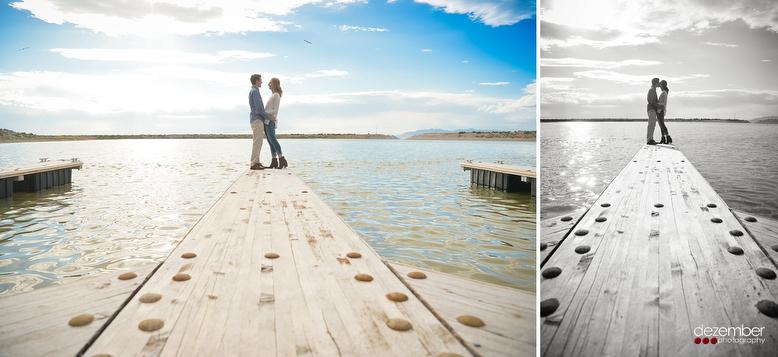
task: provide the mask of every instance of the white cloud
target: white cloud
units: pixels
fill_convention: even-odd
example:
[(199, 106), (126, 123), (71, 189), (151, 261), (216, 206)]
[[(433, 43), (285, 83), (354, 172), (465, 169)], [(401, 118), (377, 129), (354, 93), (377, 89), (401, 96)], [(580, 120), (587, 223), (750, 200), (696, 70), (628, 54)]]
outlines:
[[(250, 73), (231, 73), (176, 66), (168, 66), (134, 71), (87, 75), (56, 72), (26, 72), (0, 73), (0, 113), (15, 112), (15, 118), (24, 117), (43, 125), (37, 118), (47, 117), (45, 128), (38, 133), (57, 134), (75, 134), (98, 130), (116, 133), (237, 132), (247, 130), (244, 118)], [(469, 93), (378, 91), (313, 94), (297, 93), (305, 86), (289, 85), (283, 99), (284, 116), (295, 119), (278, 127), (284, 132), (372, 132), (376, 123), (392, 122), (391, 129), (399, 133), (430, 126), (421, 123), (437, 123), (432, 126), (461, 127), (474, 117), (484, 118), (496, 128), (513, 128), (519, 123), (534, 123), (535, 113), (534, 82), (524, 89), (525, 95), (518, 98), (484, 97)], [(293, 76), (262, 72), (263, 77), (280, 77), (285, 84), (291, 78), (324, 75), (338, 75), (346, 71), (325, 70), (302, 75)], [(9, 116), (0, 114), (0, 127), (11, 123)], [(260, 90), (267, 95), (267, 87)]]
[[(0, 74), (0, 103), (48, 111), (78, 111), (96, 114), (106, 114), (123, 112), (156, 113), (163, 115), (179, 115), (182, 111), (201, 110), (212, 108), (223, 109), (243, 105), (245, 100), (243, 91), (249, 86), (248, 73), (230, 73), (186, 67), (158, 67), (129, 72), (94, 75), (74, 74), (59, 72), (19, 72)], [(519, 99), (505, 99), (475, 96), (469, 93), (459, 94), (427, 92), (377, 91), (308, 95), (294, 95), (290, 93), (284, 96), (285, 104), (302, 103), (308, 104), (347, 103), (361, 103), (366, 98), (378, 98), (382, 101), (395, 101), (414, 100), (424, 106), (469, 106), (491, 112), (505, 113), (511, 108), (516, 109), (534, 106), (534, 82), (525, 88), (526, 95)], [(347, 75), (347, 71), (324, 70), (300, 76), (287, 76), (263, 72), (263, 77), (278, 77), (284, 79)], [(190, 81), (196, 79), (185, 92), (180, 90), (181, 81)], [(213, 84), (224, 86), (222, 90), (214, 90)]]
[(279, 76), (275, 76), (282, 80), (286, 78), (288, 80), (292, 83), (301, 83), (307, 78), (333, 77), (349, 75), (347, 71), (337, 70), (320, 70), (315, 72), (311, 73), (293, 76), (287, 77)]
[(523, 90), (525, 93), (532, 94), (536, 94), (537, 83), (536, 81), (526, 86)]
[(736, 48), (740, 46), (736, 44), (721, 43), (709, 42), (700, 42), (703, 44), (713, 46), (721, 47)]
[[(180, 66), (167, 66), (124, 72), (110, 72), (106, 74), (77, 74), (47, 71), (0, 73), (0, 104), (49, 112), (73, 111), (94, 114), (140, 113), (165, 115), (207, 110), (226, 110), (245, 105), (245, 96), (250, 85), (249, 78), (252, 73), (231, 73)], [(294, 76), (271, 73), (261, 73), (266, 82), (276, 76), (284, 82), (299, 83), (308, 78), (348, 75), (347, 71), (331, 70), (322, 70), (312, 73)]]
[(570, 67), (593, 68), (617, 68), (629, 66), (647, 66), (660, 65), (663, 63), (658, 61), (635, 60), (609, 61), (590, 60), (586, 59), (568, 58), (541, 58), (540, 63), (541, 67)]
[(651, 79), (655, 77), (660, 78), (672, 78), (668, 81), (675, 83), (682, 83), (690, 79), (708, 78), (710, 75), (700, 74), (696, 74), (685, 76), (679, 76), (671, 77), (653, 74), (645, 75), (630, 75), (611, 71), (599, 70), (594, 70), (590, 71), (584, 71), (574, 72), (573, 74), (577, 76), (614, 82), (632, 85), (645, 85), (646, 83), (650, 83)]
[(489, 83), (483, 82), (485, 83), (479, 83), (479, 85), (495, 86), (508, 85), (511, 83), (509, 82), (499, 82)]
[(176, 51), (141, 49), (64, 49), (60, 48), (50, 50), (50, 51), (58, 53), (68, 58), (87, 60), (116, 61), (146, 62), (161, 63), (173, 63), (208, 64), (219, 63), (229, 59), (255, 59), (272, 57), (276, 54), (264, 53), (257, 53), (237, 50), (229, 51), (221, 51), (214, 55), (210, 54), (180, 52)]
[(47, 22), (56, 24), (71, 23), (79, 27), (111, 36), (132, 35), (147, 37), (157, 37), (172, 34), (189, 35), (206, 34), (241, 33), (253, 31), (285, 31), (284, 26), (291, 23), (270, 20), (266, 15), (285, 15), (305, 4), (320, 2), (320, 0), (253, 1), (247, 0), (222, 1), (218, 0), (200, 0), (196, 2), (184, 0), (167, 0), (163, 1), (141, 0), (126, 1), (114, 0), (85, 1), (80, 0), (23, 0), (9, 4), (15, 9), (31, 11), (33, 16)]
[(368, 0), (338, 0), (333, 3), (334, 2), (330, 2), (325, 5), (330, 6), (332, 6), (337, 4), (344, 5), (342, 4), (361, 3), (368, 3)]
[[(164, 77), (185, 80), (196, 80), (194, 81), (231, 87), (237, 87), (244, 88), (251, 85), (249, 78), (252, 73), (235, 73), (203, 69), (194, 67), (182, 66), (164, 66), (162, 67), (142, 68), (137, 72), (150, 75), (156, 78), (160, 78)], [(273, 73), (261, 73), (263, 80), (267, 84), (267, 78), (277, 77), (282, 80), (286, 78)]]
[(345, 25), (341, 25), (339, 28), (343, 31), (354, 30), (358, 31), (371, 32), (387, 32), (390, 30), (382, 28), (362, 27)]
[[(187, 91), (181, 91), (181, 81), (171, 81), (164, 77), (142, 72), (130, 72), (89, 75), (42, 71), (40, 72), (16, 72), (9, 74), (0, 74), (0, 104), (51, 112), (73, 111), (94, 114), (113, 114), (126, 112), (139, 113), (172, 113), (213, 108), (226, 109), (242, 103), (243, 95), (237, 97), (231, 90), (214, 91), (207, 88), (212, 86), (205, 82), (187, 86)], [(250, 85), (248, 79), (244, 79), (246, 88)]]
[[(671, 91), (672, 107), (668, 113), (673, 117), (688, 118), (721, 117), (723, 113), (730, 113), (736, 109), (739, 117), (744, 116), (762, 116), (778, 109), (778, 91), (763, 90), (729, 89), (719, 90), (681, 91)], [(600, 117), (639, 118), (645, 116), (645, 91), (637, 91), (624, 94), (609, 94), (598, 92), (588, 92), (573, 91), (548, 93), (544, 91), (542, 95), (542, 118), (565, 118)], [(587, 110), (591, 108), (597, 110)]]
[(729, 21), (742, 20), (752, 28), (765, 28), (778, 33), (778, 7), (771, 1), (754, 0), (732, 1), (684, 1), (660, 0), (653, 2), (643, 2), (624, 0), (604, 0), (590, 1), (566, 0), (550, 0), (543, 3), (540, 16), (543, 22), (567, 28), (566, 32), (560, 28), (551, 28), (542, 35), (541, 48), (546, 51), (553, 47), (565, 47), (587, 45), (597, 48), (618, 46), (639, 45), (658, 42), (660, 38), (676, 31), (684, 31), (699, 33)]
[[(565, 91), (571, 89), (571, 83), (576, 79), (568, 77), (547, 77), (545, 76), (540, 78), (540, 82), (544, 92), (547, 90), (560, 90)], [(545, 98), (545, 93), (543, 97)]]
[[(161, 115), (158, 117), (162, 118), (171, 119), (206, 119), (210, 117), (211, 116), (205, 115)], [(168, 124), (159, 124), (158, 126), (170, 127), (172, 125)]]
[[(534, 93), (517, 99), (509, 99), (475, 96), (471, 93), (459, 94), (431, 92), (374, 91), (356, 92), (327, 94), (284, 96), (285, 103), (310, 104), (346, 104), (370, 102), (375, 103), (391, 103), (402, 102), (404, 107), (409, 107), (411, 102), (426, 107), (441, 107), (462, 106), (476, 108), (480, 111), (496, 114), (514, 113), (521, 110), (534, 109), (536, 103)], [(525, 91), (534, 90), (534, 84), (530, 84)]]
[(320, 70), (308, 76), (313, 77), (319, 77), (338, 76), (343, 76), (348, 74), (348, 72), (347, 71), (337, 70)]
[[(160, 77), (166, 77), (182, 79), (194, 79), (198, 81), (229, 86), (245, 87), (249, 82), (249, 78), (252, 73), (238, 73), (209, 70), (199, 68), (179, 66), (166, 66), (164, 67), (144, 68), (137, 71)], [(339, 70), (320, 70), (315, 72), (302, 74), (291, 75), (269, 72), (261, 72), (264, 83), (267, 83), (269, 79), (274, 77), (279, 78), (282, 82), (288, 82), (297, 84), (302, 83), (308, 78), (334, 77), (345, 76), (350, 72)]]
[(430, 49), (421, 49), (422, 52), (432, 52), (432, 50)]
[(467, 14), (474, 21), (482, 22), (487, 25), (495, 27), (505, 25), (512, 25), (522, 20), (531, 18), (535, 15), (536, 9), (535, 1), (515, 0), (414, 0), (415, 2), (428, 4), (441, 9), (447, 13), (458, 14)]

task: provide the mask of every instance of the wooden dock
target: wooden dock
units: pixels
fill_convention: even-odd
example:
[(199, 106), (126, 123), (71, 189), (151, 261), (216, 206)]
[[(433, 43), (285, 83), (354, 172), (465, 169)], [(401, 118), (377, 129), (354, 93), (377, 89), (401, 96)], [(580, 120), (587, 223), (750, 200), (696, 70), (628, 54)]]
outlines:
[[(76, 356), (122, 306), (132, 297), (134, 292), (153, 271), (157, 264), (153, 264), (133, 270), (136, 277), (124, 280), (126, 271), (83, 279), (79, 281), (0, 298), (0, 310), (2, 314), (0, 321), (0, 356)], [(69, 327), (69, 320), (83, 314), (93, 315), (94, 321), (86, 325), (78, 327)]]
[(639, 151), (583, 216), (541, 222), (541, 328), (540, 349), (543, 356), (774, 356), (778, 338), (778, 285), (775, 261), (777, 223), (757, 218), (755, 222), (743, 224), (731, 210), (681, 152), (673, 147), (645, 145)]
[(471, 176), (471, 183), (477, 185), (510, 192), (531, 192), (532, 196), (536, 196), (536, 185), (537, 171), (535, 167), (529, 167), (505, 164), (500, 161), (493, 163), (473, 162), (471, 160), (459, 163), (463, 170), (470, 170)]
[[(415, 295), (420, 299), (463, 340), (470, 349), (481, 356), (536, 356), (536, 295), (532, 293), (457, 277), (438, 272), (422, 270), (418, 268), (395, 263), (389, 264), (409, 286)], [(487, 324), (482, 327), (472, 327), (459, 323), (458, 319), (465, 312), (480, 318)], [(407, 275), (420, 270), (426, 275), (426, 279), (412, 279)]]
[(84, 163), (76, 159), (66, 160), (49, 161), (44, 158), (40, 162), (0, 167), (0, 199), (11, 197), (13, 192), (35, 192), (61, 185), (71, 183), (72, 177), (72, 169), (81, 169)]
[[(79, 355), (144, 356), (366, 356), (530, 356), (535, 354), (535, 294), (491, 285), (399, 265), (390, 268), (351, 228), (290, 170), (247, 171), (215, 203), (145, 283), (114, 297), (111, 302), (123, 301), (113, 314), (96, 305), (104, 289), (87, 289), (58, 301), (67, 307), (61, 318), (49, 320), (43, 315), (27, 314), (36, 321), (20, 325), (25, 317), (15, 318), (13, 325), (0, 318), (0, 332), (24, 329), (26, 334), (18, 333), (0, 341), (13, 356), (44, 356), (36, 350), (25, 351), (25, 345), (51, 343), (49, 355), (73, 355), (72, 351), (80, 344)], [(33, 311), (45, 295), (53, 302), (65, 285), (0, 299), (2, 311)], [(91, 324), (71, 328), (64, 319), (82, 314), (100, 315)], [(476, 316), (486, 325), (479, 327), (466, 326), (456, 318), (466, 315)], [(426, 280), (407, 277), (410, 270), (426, 273)], [(36, 330), (46, 328), (46, 334), (57, 338), (45, 338)], [(60, 349), (58, 345), (67, 343), (72, 348)], [(145, 272), (133, 280), (141, 282)], [(102, 286), (97, 281), (88, 286)]]

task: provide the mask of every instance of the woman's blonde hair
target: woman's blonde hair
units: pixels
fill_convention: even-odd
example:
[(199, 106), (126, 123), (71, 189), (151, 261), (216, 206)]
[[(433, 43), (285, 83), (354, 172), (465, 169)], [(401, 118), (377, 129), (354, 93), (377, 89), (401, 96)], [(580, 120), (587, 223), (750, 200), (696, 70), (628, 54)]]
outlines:
[(273, 89), (278, 93), (281, 98), (283, 94), (283, 91), (280, 85), (280, 81), (279, 79), (274, 77), (270, 81), (270, 83), (273, 83)]

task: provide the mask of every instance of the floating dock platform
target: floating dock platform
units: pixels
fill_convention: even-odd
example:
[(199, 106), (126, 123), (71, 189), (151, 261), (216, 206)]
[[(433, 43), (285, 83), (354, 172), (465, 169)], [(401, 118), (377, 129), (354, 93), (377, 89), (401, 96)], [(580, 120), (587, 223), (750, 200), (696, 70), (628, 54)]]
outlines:
[(40, 162), (0, 167), (0, 199), (12, 197), (13, 192), (35, 192), (61, 185), (71, 183), (72, 179), (72, 169), (81, 169), (84, 163), (76, 159), (66, 160), (49, 161), (43, 157)]
[(562, 217), (541, 222), (541, 356), (772, 356), (778, 344), (778, 282), (776, 278), (776, 263), (778, 223), (732, 211), (677, 148), (663, 145), (644, 145), (586, 213), (579, 217)]
[[(32, 356), (303, 356), (534, 356), (536, 352), (536, 294), (385, 262), (328, 206), (289, 169), (252, 171), (242, 174), (182, 240), (162, 264), (132, 270), (129, 275), (107, 275), (0, 299), (0, 355)], [(71, 319), (79, 317), (88, 322), (80, 326)]]
[(470, 170), (471, 176), (471, 183), (489, 188), (511, 192), (531, 192), (532, 196), (536, 197), (536, 183), (537, 173), (536, 168), (505, 164), (501, 160), (494, 163), (473, 162), (468, 160), (459, 164), (464, 171)]

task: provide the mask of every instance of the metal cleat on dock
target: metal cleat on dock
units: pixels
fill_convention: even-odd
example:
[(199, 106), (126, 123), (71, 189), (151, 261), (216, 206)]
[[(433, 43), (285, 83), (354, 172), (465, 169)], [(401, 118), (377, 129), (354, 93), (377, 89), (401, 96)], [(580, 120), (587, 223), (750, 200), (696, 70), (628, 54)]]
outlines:
[(40, 162), (47, 162), (48, 160), (48, 158), (39, 158)]

